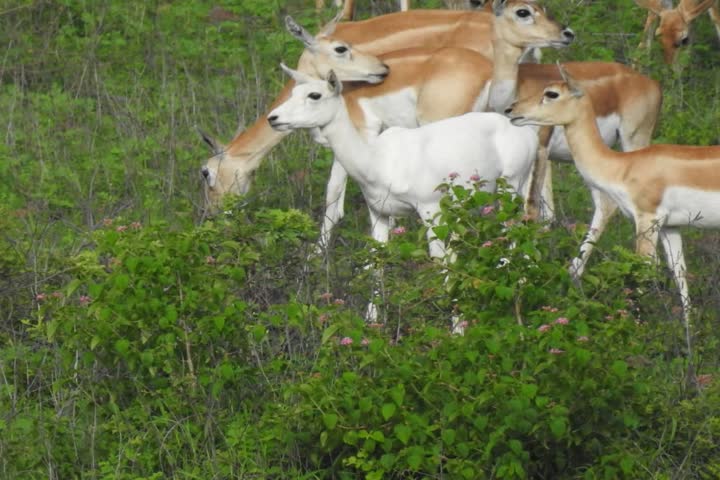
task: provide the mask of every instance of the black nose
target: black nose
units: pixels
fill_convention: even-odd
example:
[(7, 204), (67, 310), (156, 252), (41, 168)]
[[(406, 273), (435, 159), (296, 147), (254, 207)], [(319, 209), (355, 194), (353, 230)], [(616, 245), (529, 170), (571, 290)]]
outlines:
[(507, 115), (511, 113), (512, 113), (513, 109), (512, 107), (509, 107), (505, 109), (504, 112)]
[(564, 27), (562, 31), (562, 36), (568, 40), (572, 40), (576, 37), (575, 36), (574, 32), (570, 29), (566, 27)]
[(278, 116), (276, 115), (272, 115), (268, 117), (267, 120), (271, 123), (278, 119)]

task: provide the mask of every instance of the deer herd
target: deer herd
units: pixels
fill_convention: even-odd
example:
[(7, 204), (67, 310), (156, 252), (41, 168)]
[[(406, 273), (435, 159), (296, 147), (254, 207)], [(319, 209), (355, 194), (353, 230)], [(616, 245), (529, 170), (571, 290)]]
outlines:
[[(537, 0), (466, 0), (469, 10), (408, 10), (409, 1), (401, 1), (401, 11), (360, 21), (338, 22), (353, 15), (353, 2), (347, 0), (336, 18), (314, 36), (288, 16), (286, 30), (306, 47), (295, 68), (281, 67), (291, 78), (265, 115), (225, 145), (203, 133), (214, 154), (202, 168), (206, 211), (218, 209), (225, 195), (248, 193), (252, 176), (270, 150), (294, 129), (308, 129), (316, 141), (331, 148), (335, 156), (327, 187), (325, 209), (318, 250), (329, 248), (332, 229), (343, 216), (346, 181), (349, 177), (358, 184), (369, 209), (373, 239), (387, 242), (393, 217), (416, 213), (429, 227), (437, 221), (441, 193), (435, 188), (451, 174), (492, 191), (501, 176), (523, 201), (529, 219), (554, 220), (551, 161), (574, 162), (590, 191), (595, 209), (588, 232), (570, 266), (570, 275), (579, 280), (595, 244), (617, 207), (635, 222), (636, 252), (654, 259), (659, 239), (678, 288), (686, 322), (692, 317), (680, 227), (720, 228), (720, 146), (651, 145), (651, 138), (660, 115), (662, 95), (659, 83), (625, 65), (611, 62), (568, 62), (561, 65), (537, 64), (540, 48), (563, 48), (572, 44), (576, 33), (552, 19)], [(708, 10), (720, 37), (720, 0), (681, 0), (676, 8), (670, 0), (634, 0), (648, 11), (645, 34), (659, 16), (658, 34), (666, 63), (675, 62), (678, 49), (688, 43), (688, 27), (691, 21)], [(452, 255), (428, 227), (430, 255), (448, 261)]]

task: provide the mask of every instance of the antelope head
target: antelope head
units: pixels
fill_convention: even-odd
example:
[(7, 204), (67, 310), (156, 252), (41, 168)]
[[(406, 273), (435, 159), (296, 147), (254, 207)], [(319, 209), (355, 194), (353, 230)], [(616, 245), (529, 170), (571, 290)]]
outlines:
[(236, 162), (228, 155), (226, 147), (215, 139), (203, 132), (199, 131), (203, 141), (210, 147), (212, 155), (201, 168), (200, 172), (203, 183), (204, 206), (208, 214), (215, 214), (222, 203), (223, 197), (228, 194), (246, 195), (250, 187), (252, 175), (255, 167), (246, 162)]
[(332, 21), (315, 37), (288, 15), (285, 20), (287, 31), (305, 45), (305, 49), (298, 63), (298, 70), (318, 78), (327, 78), (330, 71), (334, 71), (338, 79), (342, 81), (354, 81), (365, 82), (374, 84), (382, 82), (389, 73), (389, 67), (376, 57), (365, 53), (355, 48), (350, 44), (332, 36), (337, 19)]
[(560, 125), (569, 125), (577, 116), (577, 104), (581, 101), (589, 101), (579, 84), (572, 78), (562, 66), (558, 65), (563, 81), (548, 84), (540, 94), (533, 94), (517, 101), (510, 107), (505, 110), (505, 114), (510, 117), (512, 123), (517, 126), (534, 125), (543, 125), (547, 126)]
[(557, 48), (568, 46), (575, 38), (575, 32), (551, 18), (543, 7), (536, 0), (493, 0), (493, 11), (495, 15), (495, 35), (511, 45), (522, 49), (550, 47)]
[(308, 76), (281, 64), (283, 70), (294, 79), (296, 84), (289, 99), (271, 112), (267, 119), (272, 128), (279, 131), (284, 131), (302, 128), (308, 128), (323, 127), (332, 121), (341, 105), (340, 95), (342, 91), (342, 84), (333, 71), (330, 71), (327, 80), (319, 80)]
[(667, 64), (671, 64), (675, 62), (679, 48), (686, 46), (689, 42), (689, 25), (694, 19), (712, 6), (715, 0), (704, 0), (697, 2), (693, 0), (681, 0), (677, 7), (673, 7), (672, 0), (635, 0), (636, 4), (661, 18), (655, 34), (659, 39), (662, 46), (664, 59)]

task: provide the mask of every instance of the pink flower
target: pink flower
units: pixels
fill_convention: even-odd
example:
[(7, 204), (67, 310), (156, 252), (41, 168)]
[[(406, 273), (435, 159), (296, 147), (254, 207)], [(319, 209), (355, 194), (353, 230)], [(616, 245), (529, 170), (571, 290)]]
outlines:
[(399, 226), (395, 228), (391, 230), (391, 232), (396, 235), (401, 235), (407, 232), (406, 228), (403, 226)]
[(559, 325), (566, 325), (569, 323), (569, 319), (565, 317), (559, 317), (552, 323)]
[(216, 263), (216, 259), (214, 257), (209, 255), (210, 256), (206, 256), (206, 260), (205, 258), (207, 264), (214, 264)]
[(117, 232), (123, 232), (129, 228), (125, 225), (119, 225), (121, 226), (117, 226), (116, 229)]
[(556, 355), (560, 355), (564, 353), (565, 353), (565, 351), (557, 348), (551, 348), (549, 351), (550, 354)]
[(577, 339), (578, 342), (587, 342), (589, 341), (589, 337), (587, 336), (579, 336)]
[(361, 343), (364, 347), (365, 346), (369, 345), (370, 342), (369, 341), (367, 338), (363, 338), (361, 341)]
[(482, 215), (488, 215), (494, 211), (495, 209), (496, 208), (492, 205), (486, 205), (488, 206), (484, 206), (481, 211)]
[(137, 230), (141, 228), (142, 226), (142, 224), (141, 223), (136, 221), (137, 222), (132, 222), (130, 226), (132, 229)]
[(338, 298), (339, 299), (335, 299), (334, 302), (335, 305), (344, 305), (345, 303), (346, 302), (342, 299)]
[(329, 315), (324, 313), (320, 315), (319, 315), (318, 319), (320, 323), (325, 323), (329, 319)]
[(470, 176), (470, 180), (474, 182), (476, 182), (480, 181), (481, 177), (477, 174), (474, 174)]
[(544, 306), (540, 308), (544, 311), (554, 313), (558, 312), (558, 309), (554, 307), (548, 306)]
[(89, 296), (83, 295), (79, 297), (79, 303), (84, 306), (89, 304), (91, 302), (91, 298)]
[(354, 342), (353, 341), (350, 337), (344, 337), (340, 340), (340, 344), (345, 346), (350, 345)]
[(459, 175), (460, 174), (456, 172), (452, 172), (448, 174), (448, 177), (452, 180), (458, 177)]
[(334, 295), (330, 292), (326, 292), (322, 294), (321, 293), (320, 298), (323, 300), (329, 301), (333, 296)]
[(464, 329), (468, 327), (469, 324), (468, 321), (464, 320), (462, 321), (461, 321), (456, 324), (456, 328), (460, 329)]
[(113, 221), (113, 219), (109, 218), (104, 218), (103, 221), (103, 225), (108, 226), (112, 225)]
[(42, 301), (46, 299), (47, 298), (47, 294), (43, 293), (38, 293), (35, 297), (36, 300), (38, 301)]
[(482, 246), (483, 247), (485, 248), (490, 247), (494, 244), (493, 243), (492, 241), (487, 241), (483, 243)]
[(552, 326), (548, 324), (544, 324), (537, 328), (539, 332), (544, 332), (549, 331), (552, 327)]

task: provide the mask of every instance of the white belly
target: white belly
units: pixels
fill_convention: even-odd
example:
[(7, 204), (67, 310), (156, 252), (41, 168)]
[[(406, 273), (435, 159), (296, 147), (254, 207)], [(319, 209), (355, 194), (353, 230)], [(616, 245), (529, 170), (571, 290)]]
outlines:
[(720, 192), (712, 192), (692, 189), (685, 187), (671, 187), (666, 190), (659, 208), (659, 212), (662, 216), (667, 218), (666, 225), (675, 227), (688, 226), (703, 228), (720, 228)]

